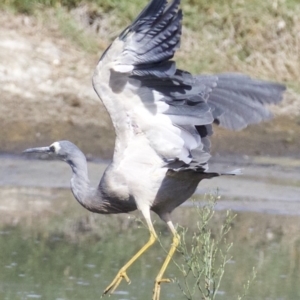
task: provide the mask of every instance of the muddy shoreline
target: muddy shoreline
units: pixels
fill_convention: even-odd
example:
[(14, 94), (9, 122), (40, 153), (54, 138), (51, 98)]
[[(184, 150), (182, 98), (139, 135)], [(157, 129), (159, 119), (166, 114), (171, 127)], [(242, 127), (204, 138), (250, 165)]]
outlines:
[[(19, 121), (11, 122), (4, 120), (0, 121), (0, 153), (6, 153), (19, 154), (25, 149), (29, 147), (48, 145), (57, 140), (62, 140), (67, 139), (78, 145), (88, 157), (108, 159), (112, 157), (114, 144), (114, 130), (108, 119), (108, 126), (104, 126), (95, 122), (86, 124), (80, 124), (69, 122), (54, 122), (36, 123), (28, 121)], [(212, 154), (221, 156), (224, 155), (243, 155), (254, 156), (261, 155), (265, 156), (300, 157), (300, 118), (277, 117), (269, 122), (251, 126), (240, 132), (232, 132), (215, 127), (214, 134), (211, 139), (212, 143)], [(99, 108), (99, 116), (103, 116), (107, 112), (100, 112)]]

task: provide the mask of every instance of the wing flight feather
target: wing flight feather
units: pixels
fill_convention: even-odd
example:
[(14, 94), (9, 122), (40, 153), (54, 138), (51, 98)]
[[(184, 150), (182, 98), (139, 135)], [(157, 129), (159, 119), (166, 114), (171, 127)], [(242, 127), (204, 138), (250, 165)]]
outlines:
[(248, 125), (268, 119), (272, 116), (265, 105), (279, 102), (285, 89), (283, 85), (266, 81), (254, 80), (247, 76), (233, 73), (212, 75), (201, 75), (193, 76), (188, 72), (177, 69), (175, 62), (171, 60), (180, 43), (182, 13), (179, 8), (180, 0), (174, 0), (169, 3), (165, 0), (152, 0), (131, 25), (126, 28), (103, 55), (98, 64), (93, 79), (94, 88), (108, 110), (115, 126), (117, 137), (122, 135), (130, 140), (130, 129), (134, 134), (143, 135), (146, 139), (148, 144), (161, 158), (166, 167), (176, 170), (188, 170), (205, 171), (209, 160), (210, 143), (209, 138), (212, 134), (212, 122), (232, 130), (240, 130)]

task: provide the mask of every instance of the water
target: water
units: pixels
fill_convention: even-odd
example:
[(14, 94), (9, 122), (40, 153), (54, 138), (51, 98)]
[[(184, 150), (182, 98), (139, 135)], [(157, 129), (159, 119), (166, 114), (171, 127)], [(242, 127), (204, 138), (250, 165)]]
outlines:
[[(110, 282), (118, 270), (126, 261), (148, 238), (148, 232), (141, 223), (135, 220), (135, 216), (97, 216), (84, 211), (72, 198), (68, 190), (60, 189), (53, 190), (47, 199), (45, 191), (36, 189), (31, 195), (23, 190), (10, 192), (10, 200), (16, 196), (25, 208), (31, 202), (31, 210), (21, 215), (16, 209), (10, 217), (1, 215), (2, 224), (0, 234), (0, 299), (99, 299), (103, 290)], [(300, 299), (299, 275), (300, 271), (300, 240), (299, 233), (300, 217), (292, 216), (244, 212), (237, 215), (228, 237), (229, 242), (234, 242), (231, 252), (232, 258), (227, 267), (217, 299), (237, 299), (237, 294), (242, 294), (243, 286), (251, 274), (252, 267), (256, 267), (258, 274), (255, 282), (251, 287), (248, 299)], [(111, 299), (150, 299), (153, 287), (153, 281), (166, 254), (159, 244), (156, 244), (129, 269), (128, 274), (132, 282), (129, 286), (123, 282)], [(189, 227), (192, 234), (198, 216), (193, 208), (182, 207), (174, 216), (175, 220)], [(162, 285), (162, 299), (185, 299), (176, 283)], [(166, 274), (172, 278), (182, 280), (182, 274), (172, 262)], [(162, 235), (166, 248), (170, 240), (163, 224), (158, 222), (154, 225)], [(51, 205), (42, 210), (39, 203), (36, 212), (32, 208), (34, 204), (43, 194), (43, 201), (51, 200)], [(224, 212), (217, 212), (214, 222), (217, 232), (224, 218)], [(177, 253), (176, 261), (182, 263), (181, 255)], [(7, 189), (2, 189), (2, 196), (9, 194)]]
[[(104, 289), (114, 277), (119, 269), (148, 239), (147, 228), (137, 219), (139, 214), (108, 216), (95, 215), (86, 211), (76, 203), (67, 187), (68, 182), (56, 175), (54, 186), (49, 185), (49, 173), (37, 179), (28, 173), (23, 173), (15, 169), (14, 162), (10, 161), (10, 168), (4, 173), (9, 175), (2, 182), (0, 189), (0, 299), (8, 300), (21, 299), (48, 299), (54, 300), (99, 299)], [(295, 193), (295, 188), (299, 188), (297, 176), (292, 181), (288, 180), (290, 173), (284, 172), (286, 182), (292, 182), (291, 195), (288, 188), (286, 193), (291, 199), (264, 214), (266, 201), (271, 209), (271, 199), (254, 199), (253, 209), (242, 209), (232, 223), (232, 228), (228, 235), (226, 242), (233, 243), (230, 253), (232, 257), (226, 267), (224, 276), (216, 299), (232, 300), (243, 293), (243, 286), (251, 276), (252, 268), (256, 268), (257, 276), (249, 291), (249, 296), (245, 299), (286, 300), (300, 299), (300, 238), (299, 234), (300, 222), (300, 204)], [(113, 300), (138, 299), (151, 299), (154, 279), (166, 255), (160, 244), (156, 243), (127, 271), (132, 283), (122, 282), (115, 294), (109, 298)], [(185, 299), (176, 282), (176, 278), (183, 284), (183, 275), (172, 261), (165, 274), (175, 282), (162, 285), (161, 299)], [(187, 239), (191, 239), (199, 217), (193, 207), (188, 205), (175, 210), (173, 220), (189, 228)], [(170, 245), (171, 239), (164, 224), (154, 216), (156, 230), (160, 235), (166, 248)], [(213, 235), (217, 234), (225, 217), (225, 211), (216, 211), (212, 224)], [(234, 210), (245, 202), (249, 203), (249, 196), (238, 200), (232, 199), (220, 200), (221, 205), (231, 203)], [(178, 252), (175, 256), (175, 261), (180, 264), (185, 262)], [(15, 179), (15, 174), (19, 174), (23, 180)], [(69, 171), (66, 167), (66, 179), (69, 175)], [(290, 204), (294, 211), (287, 209)], [(200, 299), (199, 293), (194, 299)], [(278, 198), (276, 202), (285, 201)]]

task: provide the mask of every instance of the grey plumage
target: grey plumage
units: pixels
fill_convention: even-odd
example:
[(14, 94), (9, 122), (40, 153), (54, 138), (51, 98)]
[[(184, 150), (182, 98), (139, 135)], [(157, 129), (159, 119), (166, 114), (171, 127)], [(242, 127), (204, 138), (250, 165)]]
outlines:
[[(80, 204), (90, 211), (98, 213), (120, 213), (140, 209), (147, 222), (151, 235), (149, 241), (133, 259), (137, 257), (154, 242), (156, 236), (150, 217), (150, 210), (154, 211), (167, 223), (173, 234), (174, 238), (169, 257), (175, 250), (178, 240), (176, 232), (170, 218), (171, 211), (191, 197), (201, 180), (218, 176), (223, 174), (208, 172), (208, 164), (213, 123), (231, 130), (240, 130), (251, 124), (258, 123), (272, 117), (266, 104), (276, 104), (281, 100), (285, 85), (252, 79), (240, 74), (192, 75), (176, 68), (176, 63), (171, 60), (180, 42), (182, 13), (179, 8), (180, 0), (173, 0), (168, 5), (166, 0), (152, 0), (133, 23), (121, 33), (103, 54), (96, 68), (93, 78), (94, 89), (107, 109), (115, 129), (116, 139), (113, 159), (100, 182), (98, 187), (92, 188), (89, 184), (86, 161), (81, 151), (74, 145), (67, 141), (56, 142), (49, 147), (28, 149), (24, 152), (48, 152), (69, 163), (73, 171), (71, 186), (74, 195)], [(125, 271), (133, 261), (132, 259), (118, 274), (115, 279), (105, 292), (113, 291), (118, 285), (122, 277), (127, 279)], [(163, 270), (157, 278), (154, 299), (159, 299), (159, 287)]]

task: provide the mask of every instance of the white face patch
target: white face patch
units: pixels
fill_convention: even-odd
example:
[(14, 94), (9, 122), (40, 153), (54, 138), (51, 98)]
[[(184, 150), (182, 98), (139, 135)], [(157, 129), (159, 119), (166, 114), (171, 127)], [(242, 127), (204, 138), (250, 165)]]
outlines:
[(58, 153), (61, 148), (60, 144), (58, 143), (60, 142), (55, 142), (51, 145), (50, 146), (50, 147), (54, 147), (54, 148), (55, 151), (53, 152)]

